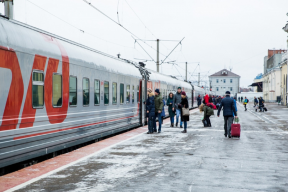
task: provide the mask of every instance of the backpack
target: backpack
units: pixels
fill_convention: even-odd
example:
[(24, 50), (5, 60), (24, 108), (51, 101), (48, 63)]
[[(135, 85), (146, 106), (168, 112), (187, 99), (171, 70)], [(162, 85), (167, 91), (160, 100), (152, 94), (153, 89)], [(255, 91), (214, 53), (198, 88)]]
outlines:
[(249, 99), (247, 99), (247, 103), (249, 103)]

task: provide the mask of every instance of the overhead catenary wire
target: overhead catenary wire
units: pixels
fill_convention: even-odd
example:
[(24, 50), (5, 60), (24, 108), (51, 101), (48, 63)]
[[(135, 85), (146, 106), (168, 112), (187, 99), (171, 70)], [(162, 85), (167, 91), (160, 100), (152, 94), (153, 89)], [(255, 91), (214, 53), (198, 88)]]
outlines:
[[(135, 36), (137, 39), (141, 39), (139, 37), (125, 27), (121, 24), (116, 21), (103, 12), (93, 5), (86, 0), (82, 0), (94, 9), (103, 15), (111, 21), (119, 26), (132, 35), (132, 36), (135, 40)], [(145, 41), (144, 43), (150, 47)], [(152, 49), (157, 50), (155, 49), (151, 47)], [(145, 51), (146, 53), (148, 52), (146, 51)]]
[(184, 40), (185, 36), (174, 48), (166, 57), (162, 62), (160, 65), (164, 64), (163, 63), (170, 55), (178, 46), (180, 44), (182, 44), (180, 43)]
[(133, 47), (131, 47), (115, 43), (104, 39), (94, 35), (94, 34), (88, 32), (83, 30), (72, 24), (53, 14), (45, 9), (34, 3), (29, 0), (25, 0), (27, 1), (33, 5), (49, 14), (61, 21), (65, 23), (71, 27), (77, 30), (78, 30), (84, 34), (87, 34), (91, 36), (106, 42), (116, 45), (128, 48), (133, 49)]

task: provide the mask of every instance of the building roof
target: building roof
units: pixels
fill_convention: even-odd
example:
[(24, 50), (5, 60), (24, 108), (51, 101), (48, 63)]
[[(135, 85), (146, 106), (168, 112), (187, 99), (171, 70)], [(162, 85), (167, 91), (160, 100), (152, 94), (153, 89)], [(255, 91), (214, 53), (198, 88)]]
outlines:
[(223, 69), (209, 76), (210, 77), (216, 76), (231, 77), (240, 77), (240, 76), (226, 69)]

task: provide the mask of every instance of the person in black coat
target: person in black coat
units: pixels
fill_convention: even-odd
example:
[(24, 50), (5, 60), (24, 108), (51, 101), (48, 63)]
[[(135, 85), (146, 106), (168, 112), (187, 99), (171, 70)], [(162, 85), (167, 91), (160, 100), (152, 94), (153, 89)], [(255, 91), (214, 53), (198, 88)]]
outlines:
[(223, 106), (224, 125), (224, 129), (225, 133), (224, 134), (226, 138), (228, 133), (229, 138), (231, 138), (231, 134), (230, 133), (231, 129), (231, 125), (232, 125), (234, 119), (233, 115), (233, 111), (235, 115), (235, 118), (237, 118), (237, 111), (235, 109), (234, 103), (234, 99), (230, 97), (230, 92), (228, 91), (226, 91), (226, 97), (223, 99), (222, 100), (218, 110), (217, 116), (218, 116), (219, 118), (220, 112)]
[(189, 116), (183, 116), (182, 111), (183, 108), (189, 109), (189, 105), (186, 95), (185, 91), (182, 91), (181, 94), (181, 103), (179, 105), (180, 110), (181, 108), (180, 112), (181, 110), (181, 120), (184, 124), (184, 131), (183, 129), (182, 133), (187, 133), (187, 121), (189, 121)]
[(198, 95), (197, 99), (197, 103), (198, 107), (198, 109), (201, 104), (201, 102), (202, 100), (200, 95)]
[(152, 93), (149, 93), (149, 96), (146, 102), (146, 116), (148, 119), (148, 130), (147, 134), (152, 134), (153, 132), (153, 127), (155, 123), (155, 106), (154, 97), (154, 93), (150, 92)]

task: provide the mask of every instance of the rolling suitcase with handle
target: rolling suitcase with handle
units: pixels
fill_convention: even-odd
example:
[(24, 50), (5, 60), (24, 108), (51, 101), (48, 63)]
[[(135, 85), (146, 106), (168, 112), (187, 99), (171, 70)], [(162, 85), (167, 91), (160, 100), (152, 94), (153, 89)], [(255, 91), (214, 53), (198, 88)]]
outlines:
[(240, 124), (239, 123), (239, 118), (235, 118), (235, 124), (232, 124), (231, 127), (231, 137), (235, 137), (240, 138), (241, 128)]

